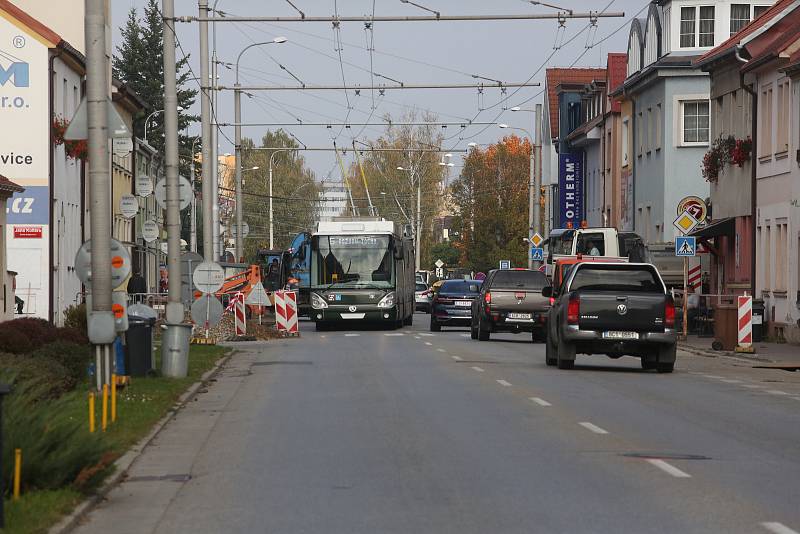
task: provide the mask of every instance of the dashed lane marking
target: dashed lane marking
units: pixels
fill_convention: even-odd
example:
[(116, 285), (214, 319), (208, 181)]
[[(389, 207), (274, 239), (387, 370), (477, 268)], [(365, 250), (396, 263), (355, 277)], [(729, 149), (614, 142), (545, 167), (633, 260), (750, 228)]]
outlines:
[(502, 379), (500, 379), (496, 380), (496, 382), (505, 387), (510, 387), (513, 385), (507, 381)]
[(421, 339), (420, 336), (414, 336), (414, 339), (420, 340)]
[(529, 400), (530, 400), (537, 404), (541, 406), (546, 407), (553, 406), (549, 402), (545, 400), (538, 397), (530, 397)]
[(725, 383), (734, 384), (738, 384), (742, 382), (741, 380), (733, 379), (720, 379), (721, 382)]
[(800, 401), (800, 397), (796, 397), (797, 396), (793, 397), (790, 397), (794, 400)]
[(421, 333), (418, 335), (428, 337), (432, 337), (435, 335), (431, 333)]
[(755, 384), (744, 384), (741, 386), (746, 388), (753, 389), (761, 389), (766, 387), (766, 386)]
[(464, 337), (469, 337), (472, 335), (468, 334), (462, 334), (459, 336)]
[(786, 395), (790, 395), (787, 392), (779, 390), (767, 390), (764, 392), (775, 395), (779, 395), (783, 396)]
[(384, 335), (388, 337), (404, 336), (406, 334), (402, 333), (385, 333)]
[(463, 361), (461, 357), (457, 356), (451, 356), (453, 360), (458, 361)]
[(327, 335), (324, 334), (319, 337), (323, 338), (327, 338)]
[(691, 478), (691, 475), (683, 471), (661, 459), (647, 459), (646, 461), (652, 465), (658, 468), (674, 477), (679, 478)]
[(723, 379), (724, 377), (713, 375), (703, 374), (702, 376), (706, 378), (715, 379)]
[(425, 345), (428, 346), (432, 346), (432, 343), (428, 342), (425, 342)]
[(437, 352), (445, 353), (446, 351), (445, 349), (439, 348), (438, 347)]
[(779, 522), (762, 522), (761, 525), (767, 530), (775, 534), (800, 534), (796, 531), (786, 526)]
[(484, 372), (484, 369), (480, 367), (474, 366), (470, 368), (477, 372)]
[(588, 430), (594, 433), (599, 434), (608, 434), (608, 431), (595, 425), (590, 422), (579, 422), (578, 424)]
[(360, 337), (361, 334), (357, 333), (347, 333), (343, 335), (346, 337)]

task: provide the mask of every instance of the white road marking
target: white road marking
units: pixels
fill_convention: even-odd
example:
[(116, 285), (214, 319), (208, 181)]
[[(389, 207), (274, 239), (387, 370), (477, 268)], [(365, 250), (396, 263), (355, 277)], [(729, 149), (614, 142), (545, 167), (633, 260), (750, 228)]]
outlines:
[(480, 367), (474, 366), (470, 368), (474, 370), (477, 372), (485, 372), (483, 371), (485, 370)]
[(319, 337), (324, 338), (328, 337), (326, 336), (328, 335), (324, 335), (324, 334)]
[(726, 383), (732, 384), (736, 384), (741, 383), (741, 380), (733, 379), (722, 379), (719, 381)]
[(766, 387), (766, 386), (755, 384), (743, 384), (742, 387), (753, 389), (760, 389)]
[(790, 397), (794, 400), (800, 401), (800, 397)]
[(425, 345), (428, 346), (432, 346), (432, 343), (428, 342), (425, 342)]
[(472, 335), (468, 334), (461, 334), (461, 337), (469, 337)]
[(536, 397), (530, 397), (529, 400), (530, 400), (541, 406), (545, 407), (552, 406), (551, 403), (550, 403), (543, 399)]
[(437, 351), (443, 353), (447, 352), (446, 351), (445, 349), (439, 348), (438, 347)]
[(419, 335), (421, 336), (432, 337), (435, 335), (431, 333), (420, 333)]
[(789, 395), (789, 393), (779, 390), (766, 390), (765, 392), (770, 394), (777, 395)]
[(420, 340), (421, 339), (420, 336), (414, 336), (414, 339)]
[(360, 337), (361, 334), (357, 333), (347, 333), (343, 335), (346, 337)]
[(786, 526), (779, 522), (762, 522), (761, 525), (762, 526), (769, 531), (775, 534), (800, 534), (796, 531)]
[(403, 336), (406, 334), (402, 333), (385, 333), (384, 335), (388, 337)]
[(713, 379), (723, 379), (724, 377), (714, 375), (710, 375), (704, 374), (703, 377)]
[(462, 361), (462, 358), (458, 356), (452, 356), (452, 359), (456, 361)]
[(677, 478), (689, 478), (692, 476), (687, 473), (660, 459), (647, 459), (646, 461), (652, 465)]
[(505, 387), (509, 387), (513, 385), (507, 381), (502, 379), (497, 379), (499, 380), (496, 380), (499, 384)]
[(589, 422), (579, 422), (578, 424), (588, 430), (597, 434), (608, 434), (608, 431), (605, 430)]

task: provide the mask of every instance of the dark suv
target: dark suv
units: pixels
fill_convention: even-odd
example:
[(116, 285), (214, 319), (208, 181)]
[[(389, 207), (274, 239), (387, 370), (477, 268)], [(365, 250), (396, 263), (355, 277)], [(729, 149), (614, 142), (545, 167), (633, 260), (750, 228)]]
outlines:
[(473, 302), (471, 313), (471, 334), (473, 339), (488, 340), (491, 332), (531, 332), (533, 341), (545, 339), (547, 315), (550, 307), (550, 299), (542, 296), (542, 289), (551, 285), (545, 274), (539, 271), (526, 269), (504, 269), (491, 271), (484, 282), (479, 298)]
[(473, 301), (479, 294), (482, 283), (476, 280), (447, 280), (435, 291), (432, 302), (430, 327), (430, 331), (440, 331), (442, 326), (466, 326), (470, 325), (471, 309)]

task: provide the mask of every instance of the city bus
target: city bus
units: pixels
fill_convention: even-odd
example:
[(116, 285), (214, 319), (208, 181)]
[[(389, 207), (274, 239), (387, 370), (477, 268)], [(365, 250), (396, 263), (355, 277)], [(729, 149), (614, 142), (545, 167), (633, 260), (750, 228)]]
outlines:
[(410, 226), (404, 228), (392, 221), (365, 218), (319, 222), (316, 231), (311, 234), (310, 316), (319, 331), (335, 324), (361, 325), (367, 323), (381, 323), (396, 328), (412, 324), (415, 302), (415, 252)]

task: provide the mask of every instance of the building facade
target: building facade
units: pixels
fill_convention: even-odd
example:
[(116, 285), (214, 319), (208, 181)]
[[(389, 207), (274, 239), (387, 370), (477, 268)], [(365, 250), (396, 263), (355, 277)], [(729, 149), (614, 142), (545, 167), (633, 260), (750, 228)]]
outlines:
[[(17, 305), (15, 301), (15, 295), (16, 273), (8, 271), (7, 258), (6, 235), (7, 217), (6, 210), (0, 209), (0, 282), (2, 285), (2, 292), (0, 292), (0, 322), (13, 319), (17, 309)], [(0, 176), (0, 202), (5, 203), (10, 197), (16, 193), (22, 193), (25, 189), (1, 175)]]

